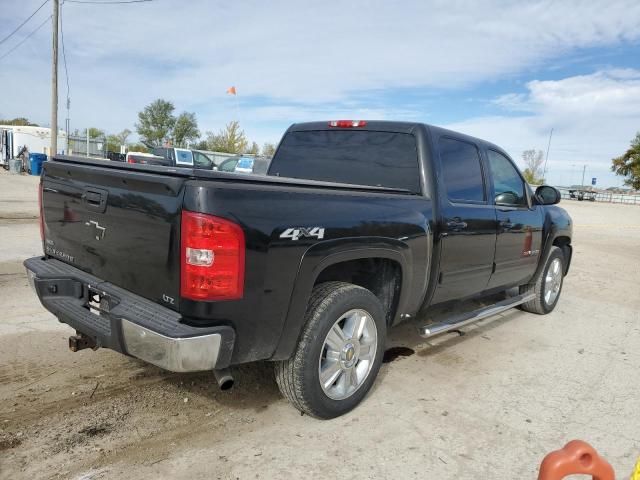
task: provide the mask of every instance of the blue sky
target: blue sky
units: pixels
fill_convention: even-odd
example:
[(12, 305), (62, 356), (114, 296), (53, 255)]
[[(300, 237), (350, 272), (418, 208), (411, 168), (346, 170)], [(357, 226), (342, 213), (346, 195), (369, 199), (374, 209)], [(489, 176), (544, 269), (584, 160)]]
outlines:
[[(609, 172), (610, 159), (622, 153), (640, 127), (640, 1), (534, 1), (526, 2), (492, 1), (353, 1), (349, 2), (156, 0), (139, 4), (113, 5), (66, 3), (62, 8), (70, 85), (72, 129), (94, 126), (114, 133), (128, 127), (133, 131), (137, 112), (156, 97), (171, 100), (178, 111), (195, 111), (202, 131), (216, 131), (237, 116), (251, 140), (276, 142), (291, 122), (338, 118), (392, 119), (429, 122), (486, 138), (504, 147), (519, 164), (523, 149), (546, 149), (550, 129), (554, 129), (549, 158), (549, 181), (558, 184), (579, 183), (584, 164), (587, 178), (596, 177), (600, 186), (620, 185), (622, 180)], [(49, 45), (51, 32), (48, 24), (0, 62), (0, 117), (25, 116), (43, 124), (48, 124), (50, 86)], [(43, 0), (3, 0), (0, 12), (0, 39), (36, 9)], [(49, 3), (18, 34), (0, 46), (0, 56), (24, 37), (51, 13)], [(61, 66), (60, 99), (63, 108), (66, 95), (64, 70)], [(231, 84), (238, 88), (237, 99), (224, 94)], [(67, 111), (60, 108), (60, 121), (63, 126)]]

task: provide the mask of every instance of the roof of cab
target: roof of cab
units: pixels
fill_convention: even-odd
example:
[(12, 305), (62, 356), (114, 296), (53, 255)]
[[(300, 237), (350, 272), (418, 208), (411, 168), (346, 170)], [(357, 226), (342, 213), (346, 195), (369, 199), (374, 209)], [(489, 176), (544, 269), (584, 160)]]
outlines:
[[(424, 128), (429, 131), (435, 136), (449, 136), (473, 142), (477, 144), (482, 144), (486, 147), (494, 149), (505, 154), (504, 149), (488, 141), (462, 133), (429, 124), (414, 122), (369, 120), (365, 120), (366, 124), (364, 126), (354, 127), (348, 130), (394, 132), (411, 134), (420, 128)], [(325, 130), (339, 130), (339, 127), (331, 127), (328, 120), (311, 122), (298, 123), (291, 125), (287, 131), (302, 131)], [(342, 128), (344, 131), (348, 128)]]

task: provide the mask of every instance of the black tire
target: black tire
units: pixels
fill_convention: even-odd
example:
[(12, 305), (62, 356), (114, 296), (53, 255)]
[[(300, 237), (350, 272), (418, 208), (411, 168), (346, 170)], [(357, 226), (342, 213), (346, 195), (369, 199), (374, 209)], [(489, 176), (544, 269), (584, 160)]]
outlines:
[[(343, 282), (328, 282), (316, 286), (313, 290), (305, 316), (305, 323), (296, 350), (290, 359), (277, 362), (275, 368), (276, 380), (282, 394), (300, 411), (316, 418), (329, 419), (345, 414), (357, 406), (366, 395), (374, 383), (382, 362), (386, 337), (386, 316), (380, 300), (370, 291), (359, 286)], [(319, 362), (323, 353), (325, 339), (335, 323), (347, 312), (354, 309), (366, 311), (374, 322), (377, 336), (375, 356), (371, 362), (371, 367), (360, 386), (347, 398), (335, 400), (327, 395), (320, 383)]]
[[(520, 308), (525, 311), (542, 315), (550, 313), (556, 306), (561, 294), (564, 275), (566, 266), (564, 255), (560, 247), (552, 246), (546, 261), (544, 267), (536, 278), (530, 284), (520, 287), (520, 294), (531, 293), (535, 293), (535, 298), (528, 302), (522, 304)], [(554, 299), (548, 302), (545, 299), (545, 280), (552, 265), (557, 258), (560, 262), (561, 271), (559, 289)]]

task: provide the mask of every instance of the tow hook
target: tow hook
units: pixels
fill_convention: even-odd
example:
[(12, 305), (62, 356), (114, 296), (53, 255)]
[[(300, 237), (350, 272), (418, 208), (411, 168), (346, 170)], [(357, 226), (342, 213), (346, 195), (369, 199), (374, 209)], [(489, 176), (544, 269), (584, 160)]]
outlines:
[(89, 348), (96, 350), (98, 349), (96, 342), (91, 338), (81, 333), (77, 333), (77, 334), (69, 337), (69, 348), (72, 352), (76, 352), (84, 349)]

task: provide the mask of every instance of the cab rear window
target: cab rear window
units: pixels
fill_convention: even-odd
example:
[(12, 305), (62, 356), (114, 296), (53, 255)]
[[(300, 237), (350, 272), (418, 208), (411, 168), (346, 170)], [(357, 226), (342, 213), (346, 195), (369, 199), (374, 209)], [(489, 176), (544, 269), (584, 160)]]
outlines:
[(403, 189), (416, 193), (420, 192), (418, 157), (415, 137), (411, 134), (391, 132), (340, 130), (321, 130), (317, 131), (295, 131), (287, 133), (283, 139), (272, 161), (268, 175), (332, 182)]

